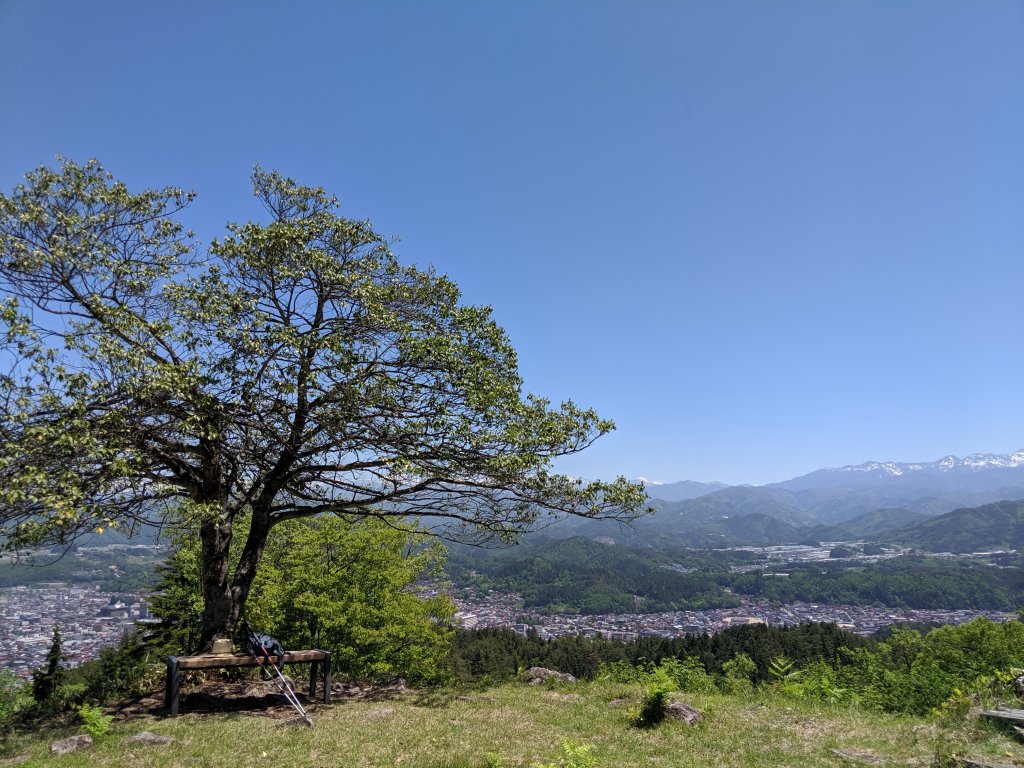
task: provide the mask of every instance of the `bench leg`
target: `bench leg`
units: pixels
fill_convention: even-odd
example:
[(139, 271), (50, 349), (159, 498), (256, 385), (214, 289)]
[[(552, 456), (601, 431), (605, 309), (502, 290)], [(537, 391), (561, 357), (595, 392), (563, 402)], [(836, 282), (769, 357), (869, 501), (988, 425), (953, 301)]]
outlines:
[(180, 681), (180, 672), (178, 660), (175, 656), (168, 657), (165, 690), (165, 705), (168, 716), (174, 717), (178, 715), (179, 703)]
[(329, 704), (331, 696), (331, 659), (330, 652), (325, 652), (325, 657), (323, 663), (323, 695), (322, 700), (324, 704)]
[(320, 661), (312, 661), (310, 667), (309, 697), (312, 701), (315, 695), (317, 681)]

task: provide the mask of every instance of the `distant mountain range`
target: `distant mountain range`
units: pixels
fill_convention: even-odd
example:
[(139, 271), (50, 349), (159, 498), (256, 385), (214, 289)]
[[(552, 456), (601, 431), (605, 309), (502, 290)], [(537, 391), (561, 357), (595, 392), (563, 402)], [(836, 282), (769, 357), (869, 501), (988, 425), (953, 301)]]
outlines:
[(668, 501), (675, 501), (686, 500), (706, 495), (710, 493), (730, 487), (728, 484), (715, 482), (707, 483), (692, 481), (682, 481), (670, 483), (660, 483), (643, 480), (644, 487), (650, 497)]
[[(836, 468), (824, 468), (786, 481), (753, 487), (781, 488), (792, 491), (799, 491), (820, 488), (860, 488), (876, 486), (923, 486), (956, 490), (993, 490), (1003, 485), (1024, 486), (1024, 449), (1011, 454), (975, 454), (962, 458), (950, 455), (932, 462), (883, 462), (873, 461)], [(644, 487), (651, 498), (667, 501), (676, 501), (693, 499), (731, 487), (722, 483), (706, 483), (691, 481), (660, 483), (644, 481)]]
[[(868, 462), (854, 466), (823, 469), (786, 481), (763, 486), (726, 486), (688, 481), (666, 484), (644, 483), (657, 514), (644, 518), (629, 528), (604, 521), (570, 520), (551, 531), (555, 536), (608, 536), (620, 542), (641, 546), (715, 547), (745, 545), (759, 546), (859, 538), (895, 540), (891, 532), (901, 531), (900, 541), (914, 542), (914, 530), (920, 527), (922, 540), (933, 540), (937, 529), (921, 528), (928, 520), (957, 511), (1024, 499), (1024, 449), (1008, 455), (977, 454), (961, 458), (948, 456), (933, 462)], [(970, 517), (962, 514), (940, 525), (948, 542), (956, 540), (950, 529)], [(967, 535), (963, 540), (978, 544), (981, 538)], [(936, 538), (937, 552), (948, 549)]]
[(950, 455), (933, 462), (920, 463), (894, 462), (867, 462), (862, 464), (819, 470), (772, 486), (796, 491), (817, 488), (858, 488), (882, 485), (889, 486), (940, 488), (950, 490), (994, 490), (1004, 485), (1024, 485), (1024, 449), (1008, 455), (975, 454), (962, 458)]

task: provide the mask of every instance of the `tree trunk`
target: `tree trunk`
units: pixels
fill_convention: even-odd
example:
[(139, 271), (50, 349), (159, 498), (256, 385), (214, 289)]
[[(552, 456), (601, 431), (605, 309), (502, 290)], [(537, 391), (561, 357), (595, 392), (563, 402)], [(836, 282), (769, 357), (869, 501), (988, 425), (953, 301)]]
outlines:
[(268, 512), (258, 509), (253, 511), (249, 533), (233, 576), (229, 580), (230, 564), (230, 548), (232, 540), (232, 521), (204, 521), (200, 528), (202, 551), (202, 583), (204, 603), (200, 641), (200, 651), (207, 652), (218, 637), (232, 637), (242, 616), (266, 543), (271, 525)]
[(199, 650), (204, 652), (209, 650), (214, 640), (221, 636), (229, 637), (233, 632), (237, 615), (233, 609), (233, 600), (228, 580), (230, 547), (232, 536), (231, 520), (203, 520), (200, 527), (202, 574), (202, 585), (204, 605)]
[(237, 565), (231, 585), (232, 602), (231, 625), (232, 631), (242, 616), (266, 543), (271, 528), (269, 513), (265, 510), (255, 507), (252, 513), (249, 533)]

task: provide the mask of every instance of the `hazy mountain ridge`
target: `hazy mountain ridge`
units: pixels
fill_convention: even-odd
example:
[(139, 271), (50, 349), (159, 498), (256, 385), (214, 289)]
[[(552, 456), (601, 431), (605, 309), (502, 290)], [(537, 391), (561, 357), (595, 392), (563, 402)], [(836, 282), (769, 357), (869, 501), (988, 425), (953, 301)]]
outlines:
[(716, 484), (694, 483), (644, 484), (658, 513), (629, 527), (590, 520), (570, 525), (553, 535), (607, 536), (637, 546), (655, 546), (667, 542), (697, 547), (786, 544), (803, 541), (873, 538), (900, 528), (909, 529), (925, 520), (957, 511), (1024, 498), (1024, 449), (1011, 454), (973, 454), (962, 459), (950, 455), (933, 462), (869, 462), (837, 468), (826, 468), (787, 481), (761, 486), (739, 485), (713, 489)]
[(727, 484), (716, 482), (707, 483), (687, 480), (669, 483), (655, 482), (640, 478), (649, 496), (666, 501), (678, 501), (692, 499), (731, 487)]

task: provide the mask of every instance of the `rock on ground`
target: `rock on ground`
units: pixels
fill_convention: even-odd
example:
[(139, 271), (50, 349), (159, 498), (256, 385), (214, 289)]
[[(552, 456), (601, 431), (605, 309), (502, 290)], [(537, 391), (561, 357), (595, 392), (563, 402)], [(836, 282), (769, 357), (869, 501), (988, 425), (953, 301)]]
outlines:
[(694, 725), (703, 719), (703, 714), (696, 709), (686, 704), (679, 702), (673, 702), (668, 705), (666, 714), (670, 718), (681, 720), (685, 722), (689, 725)]
[(538, 684), (550, 679), (554, 679), (560, 682), (575, 683), (579, 681), (574, 676), (545, 668), (538, 667), (534, 667), (524, 671), (524, 679), (531, 684)]
[(53, 742), (50, 747), (50, 751), (56, 754), (65, 754), (93, 747), (93, 741), (91, 736), (87, 734), (81, 734)]

